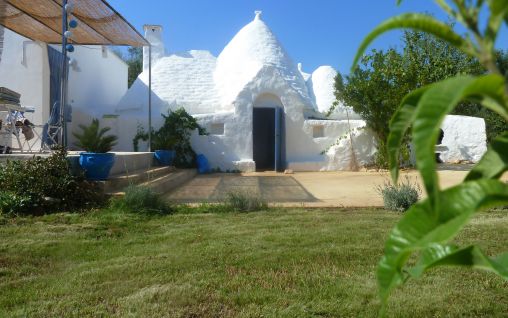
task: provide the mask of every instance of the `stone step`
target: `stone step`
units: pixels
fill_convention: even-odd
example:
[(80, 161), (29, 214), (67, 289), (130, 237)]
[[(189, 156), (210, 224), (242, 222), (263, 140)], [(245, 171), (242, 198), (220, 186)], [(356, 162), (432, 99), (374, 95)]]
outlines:
[(160, 194), (167, 193), (181, 186), (187, 182), (193, 179), (197, 174), (197, 169), (186, 169), (182, 170), (177, 170), (169, 174), (156, 179), (153, 179), (139, 185), (145, 186), (150, 188), (156, 192)]
[(138, 170), (131, 173), (118, 174), (111, 176), (108, 180), (99, 182), (100, 186), (105, 193), (113, 193), (121, 191), (128, 186), (132, 184), (136, 185), (148, 182), (151, 180), (155, 180), (164, 176), (170, 174), (175, 171), (175, 167), (152, 167), (154, 168), (144, 169)]
[[(176, 170), (171, 172), (167, 174), (143, 183), (139, 184), (139, 186), (145, 186), (150, 188), (156, 192), (160, 194), (167, 193), (181, 186), (194, 178), (197, 174), (197, 169), (185, 169), (183, 170)], [(118, 191), (116, 192), (110, 192), (109, 195), (116, 197), (120, 197), (126, 194), (122, 191)]]

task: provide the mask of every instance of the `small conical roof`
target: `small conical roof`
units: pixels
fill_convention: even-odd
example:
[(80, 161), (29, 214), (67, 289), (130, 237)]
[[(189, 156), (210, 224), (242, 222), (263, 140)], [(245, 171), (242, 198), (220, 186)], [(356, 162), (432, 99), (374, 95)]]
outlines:
[(224, 49), (217, 59), (217, 65), (214, 77), (217, 87), (224, 102), (232, 102), (240, 91), (253, 79), (264, 66), (272, 66), (278, 69), (286, 81), (306, 99), (309, 99), (304, 79), (296, 66), (274, 34), (261, 18), (261, 11), (256, 11), (255, 19), (240, 30)]

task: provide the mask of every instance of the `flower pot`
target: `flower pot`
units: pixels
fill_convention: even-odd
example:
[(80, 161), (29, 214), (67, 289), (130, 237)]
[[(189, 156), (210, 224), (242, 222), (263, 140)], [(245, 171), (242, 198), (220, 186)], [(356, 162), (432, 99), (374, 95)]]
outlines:
[(111, 169), (113, 167), (115, 160), (115, 153), (81, 153), (79, 160), (80, 165), (83, 169), (85, 171), (85, 175), (88, 180), (96, 181), (107, 180)]
[(176, 151), (172, 150), (155, 150), (154, 155), (154, 156), (161, 166), (171, 166), (173, 162), (176, 155)]

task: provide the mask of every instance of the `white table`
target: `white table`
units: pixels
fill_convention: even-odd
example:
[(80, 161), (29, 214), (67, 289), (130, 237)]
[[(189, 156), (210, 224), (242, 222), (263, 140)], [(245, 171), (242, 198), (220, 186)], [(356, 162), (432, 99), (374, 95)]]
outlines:
[(24, 112), (25, 110), (25, 108), (21, 106), (17, 105), (9, 104), (0, 104), (0, 111), (17, 111)]

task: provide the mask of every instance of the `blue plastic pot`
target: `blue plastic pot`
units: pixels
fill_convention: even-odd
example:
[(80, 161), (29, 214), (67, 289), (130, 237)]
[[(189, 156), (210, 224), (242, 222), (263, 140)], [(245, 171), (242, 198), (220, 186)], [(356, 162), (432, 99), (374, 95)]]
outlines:
[(88, 180), (97, 181), (107, 180), (109, 176), (111, 168), (113, 167), (115, 160), (115, 153), (80, 153), (79, 164), (85, 172), (85, 175)]
[(172, 150), (155, 150), (154, 156), (161, 166), (171, 166), (173, 163), (174, 159), (176, 155), (176, 151)]

